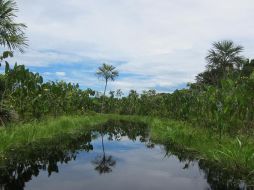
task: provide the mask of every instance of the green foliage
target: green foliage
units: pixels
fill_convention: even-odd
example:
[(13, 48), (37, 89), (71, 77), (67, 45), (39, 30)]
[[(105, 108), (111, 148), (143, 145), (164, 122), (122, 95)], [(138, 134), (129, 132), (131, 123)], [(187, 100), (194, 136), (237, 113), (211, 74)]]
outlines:
[(47, 139), (48, 141), (52, 140), (57, 137), (62, 136), (71, 136), (75, 134), (79, 134), (85, 129), (89, 129), (89, 126), (93, 126), (106, 121), (106, 117), (100, 116), (102, 117), (96, 116), (84, 116), (80, 117), (76, 116), (71, 116), (67, 117), (63, 116), (56, 119), (44, 119), (44, 121), (38, 122), (34, 121), (26, 124), (18, 123), (20, 124), (9, 124), (6, 128), (0, 129), (0, 157), (4, 155), (6, 152), (14, 147), (18, 147), (39, 141), (43, 139)]
[(44, 83), (42, 77), (37, 73), (30, 72), (24, 65), (19, 65), (15, 64), (13, 68), (10, 67), (8, 63), (6, 63), (5, 71), (5, 75), (0, 75), (0, 83), (1, 89), (0, 93), (1, 97), (1, 103), (2, 107), (9, 108), (9, 110), (15, 110), (18, 114), (21, 120), (34, 119), (32, 118), (38, 119), (43, 116), (52, 115), (56, 116), (64, 114), (71, 114), (82, 113), (93, 110), (94, 106), (92, 100), (89, 96), (94, 95), (94, 91), (90, 89), (85, 90), (81, 90), (77, 84), (66, 83), (62, 81), (58, 82), (48, 82)]
[[(24, 50), (27, 46), (27, 40), (25, 35), (24, 30), (27, 27), (24, 24), (15, 22), (16, 13), (18, 10), (16, 4), (17, 3), (12, 0), (0, 0), (0, 46), (8, 49), (8, 51), (4, 51), (0, 56), (0, 67), (1, 65), (3, 60), (9, 57), (13, 57), (13, 50), (19, 50), (23, 54)], [(7, 85), (6, 82), (6, 76), (1, 75), (0, 78), (0, 125), (5, 125), (6, 122), (12, 120), (17, 117), (16, 116), (16, 115), (12, 108), (5, 104), (5, 98)], [(6, 62), (6, 67), (7, 71), (9, 66), (8, 62)]]
[(252, 138), (247, 138), (246, 136), (234, 137), (228, 135), (224, 135), (222, 140), (217, 133), (214, 133), (211, 129), (205, 128), (195, 128), (188, 124), (184, 122), (175, 121), (164, 119), (165, 120), (158, 119), (154, 119), (150, 121), (151, 131), (151, 136), (153, 141), (157, 143), (165, 144), (170, 143), (170, 147), (174, 146), (178, 146), (178, 150), (182, 148), (183, 149), (183, 153), (187, 154), (187, 152), (192, 153), (194, 158), (197, 160), (205, 160), (211, 162), (219, 167), (224, 170), (235, 171), (243, 176), (244, 174), (249, 177), (253, 178), (254, 158), (254, 152), (253, 143), (254, 143)]
[(1, 62), (5, 59), (9, 57), (13, 57), (13, 52), (11, 51), (4, 51), (2, 55), (0, 57), (0, 65), (1, 67)]
[(207, 70), (202, 73), (198, 74), (196, 78), (197, 82), (197, 85), (214, 85), (219, 86), (221, 80), (225, 79), (229, 76), (234, 76), (234, 74), (237, 74), (239, 70), (243, 67), (245, 60), (245, 59), (241, 54), (242, 50), (243, 52), (243, 47), (238, 45), (235, 45), (233, 41), (229, 41), (226, 40), (222, 41), (213, 43), (213, 48), (208, 51), (208, 55), (206, 57), (207, 62), (206, 69)]
[(210, 128), (218, 132), (221, 136), (226, 132), (235, 135), (241, 132), (253, 132), (254, 122), (254, 92), (254, 60), (245, 60), (241, 54), (243, 48), (234, 44), (232, 41), (221, 41), (213, 44), (213, 49), (209, 50), (208, 56), (206, 58), (208, 62), (207, 70), (197, 76), (197, 82), (190, 85), (190, 89), (177, 90), (173, 93), (157, 93), (153, 90), (145, 91), (139, 95), (135, 90), (131, 90), (128, 96), (118, 99), (113, 97), (107, 98), (106, 102), (111, 102), (106, 107), (111, 108), (106, 112), (113, 113), (136, 115), (145, 115), (170, 118), (180, 120), (191, 122), (195, 126)]
[(196, 88), (177, 90), (171, 94), (161, 93), (157, 94), (154, 90), (146, 91), (139, 95), (136, 91), (131, 90), (128, 96), (121, 99), (111, 97), (106, 99), (106, 108), (111, 108), (106, 112), (111, 113), (115, 113), (133, 115), (145, 115), (163, 117), (191, 122), (195, 126), (211, 128), (216, 131), (218, 131), (221, 135), (225, 132), (229, 132), (233, 135), (238, 134), (238, 132), (249, 132), (253, 131), (254, 121), (254, 92), (253, 94), (254, 86), (254, 80), (250, 77), (240, 77), (237, 79), (225, 79), (220, 81), (220, 87), (209, 85), (205, 85), (200, 88)]

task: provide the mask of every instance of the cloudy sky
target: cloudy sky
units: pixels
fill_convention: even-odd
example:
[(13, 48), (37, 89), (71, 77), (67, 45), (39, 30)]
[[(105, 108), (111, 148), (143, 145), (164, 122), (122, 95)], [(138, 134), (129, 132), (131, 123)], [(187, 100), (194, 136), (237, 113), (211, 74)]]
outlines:
[(39, 72), (48, 80), (62, 80), (78, 83), (84, 88), (89, 87), (98, 90), (103, 89), (103, 82), (97, 80), (94, 74), (99, 65), (104, 62), (115, 65), (120, 72), (120, 76), (116, 82), (109, 84), (112, 90), (120, 88), (126, 91), (133, 89), (141, 90), (150, 89), (155, 89), (159, 91), (171, 91), (177, 88), (184, 88), (187, 82), (193, 81), (196, 74), (204, 70), (205, 64), (204, 58), (212, 42), (225, 39), (229, 39), (245, 47), (244, 55), (248, 57), (254, 57), (254, 0), (249, 0), (16, 0), (19, 8), (18, 21), (23, 22), (28, 26), (26, 33), (29, 39), (29, 47), (24, 55), (16, 54), (14, 61), (28, 66), (32, 71)]

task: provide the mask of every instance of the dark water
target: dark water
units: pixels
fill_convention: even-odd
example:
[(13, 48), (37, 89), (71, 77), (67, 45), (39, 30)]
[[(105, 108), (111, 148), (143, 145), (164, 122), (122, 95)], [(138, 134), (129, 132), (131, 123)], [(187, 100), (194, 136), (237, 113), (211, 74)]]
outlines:
[(10, 151), (9, 159), (0, 167), (0, 189), (7, 190), (25, 189), (34, 190), (82, 190), (86, 189), (91, 190), (127, 190), (131, 189), (144, 190), (150, 189), (153, 190), (185, 190), (232, 189), (247, 189), (245, 183), (235, 174), (228, 173), (211, 164), (201, 160), (196, 160), (192, 153), (185, 151), (169, 142), (158, 144), (150, 140), (148, 128), (145, 124), (120, 121), (110, 121), (103, 125), (74, 137), (66, 137), (58, 138), (49, 143), (45, 142), (30, 145), (23, 149)]

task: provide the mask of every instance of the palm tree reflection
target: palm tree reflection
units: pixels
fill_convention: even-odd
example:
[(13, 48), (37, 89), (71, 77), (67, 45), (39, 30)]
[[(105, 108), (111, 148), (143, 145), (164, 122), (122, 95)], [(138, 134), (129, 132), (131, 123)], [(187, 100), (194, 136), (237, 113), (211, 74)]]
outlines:
[(111, 155), (107, 156), (105, 152), (104, 140), (104, 136), (103, 132), (100, 133), (101, 137), (102, 146), (103, 154), (98, 156), (97, 157), (94, 161), (91, 162), (95, 165), (95, 170), (99, 172), (99, 174), (109, 173), (112, 172), (112, 167), (114, 167), (116, 163), (116, 162)]

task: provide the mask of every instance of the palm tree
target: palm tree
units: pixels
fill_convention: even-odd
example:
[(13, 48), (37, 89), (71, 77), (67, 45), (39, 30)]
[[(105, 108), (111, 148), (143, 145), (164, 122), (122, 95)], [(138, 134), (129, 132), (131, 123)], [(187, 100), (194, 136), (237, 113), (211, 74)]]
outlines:
[(116, 96), (118, 99), (122, 97), (123, 93), (121, 90), (122, 89), (117, 89), (116, 94)]
[(105, 86), (103, 95), (105, 96), (107, 85), (109, 80), (114, 81), (117, 76), (119, 76), (119, 73), (113, 65), (108, 65), (104, 63), (103, 64), (100, 68), (99, 66), (97, 73), (96, 71), (96, 75), (100, 78), (106, 79), (105, 80)]
[[(6, 47), (11, 51), (16, 49), (23, 53), (24, 49), (27, 45), (27, 39), (25, 35), (24, 30), (27, 26), (21, 23), (16, 23), (14, 19), (15, 19), (16, 15), (15, 14), (18, 10), (16, 3), (12, 0), (0, 0), (0, 45), (4, 47)], [(6, 52), (5, 55), (7, 55)]]
[(102, 66), (99, 67), (97, 73), (96, 71), (96, 76), (97, 74), (98, 78), (103, 78), (105, 81), (105, 85), (104, 89), (103, 98), (102, 111), (103, 109), (105, 99), (106, 89), (107, 89), (108, 81), (114, 81), (117, 76), (119, 76), (119, 73), (113, 65), (108, 65), (104, 63), (103, 62)]
[(223, 40), (225, 41), (217, 42), (213, 43), (213, 49), (210, 49), (207, 56), (206, 55), (206, 59), (209, 63), (207, 67), (209, 71), (214, 69), (217, 70), (222, 70), (222, 71), (224, 75), (226, 71), (231, 71), (235, 68), (240, 68), (244, 60), (244, 57), (239, 54), (243, 51), (243, 47), (238, 45), (235, 45), (233, 41)]
[[(3, 60), (4, 59), (9, 57), (13, 57), (13, 53), (12, 50), (16, 50), (17, 48), (20, 52), (24, 53), (24, 49), (27, 45), (27, 40), (25, 35), (24, 30), (27, 26), (21, 23), (16, 23), (14, 19), (16, 18), (15, 12), (17, 12), (18, 11), (16, 3), (12, 0), (0, 0), (0, 46), (7, 47), (9, 51), (4, 51), (0, 56), (0, 67)], [(0, 119), (3, 125), (4, 125), (3, 120), (8, 114), (8, 118), (11, 118), (10, 113), (8, 109), (6, 110), (3, 108), (4, 106), (3, 102), (4, 92), (3, 93), (0, 100)]]

